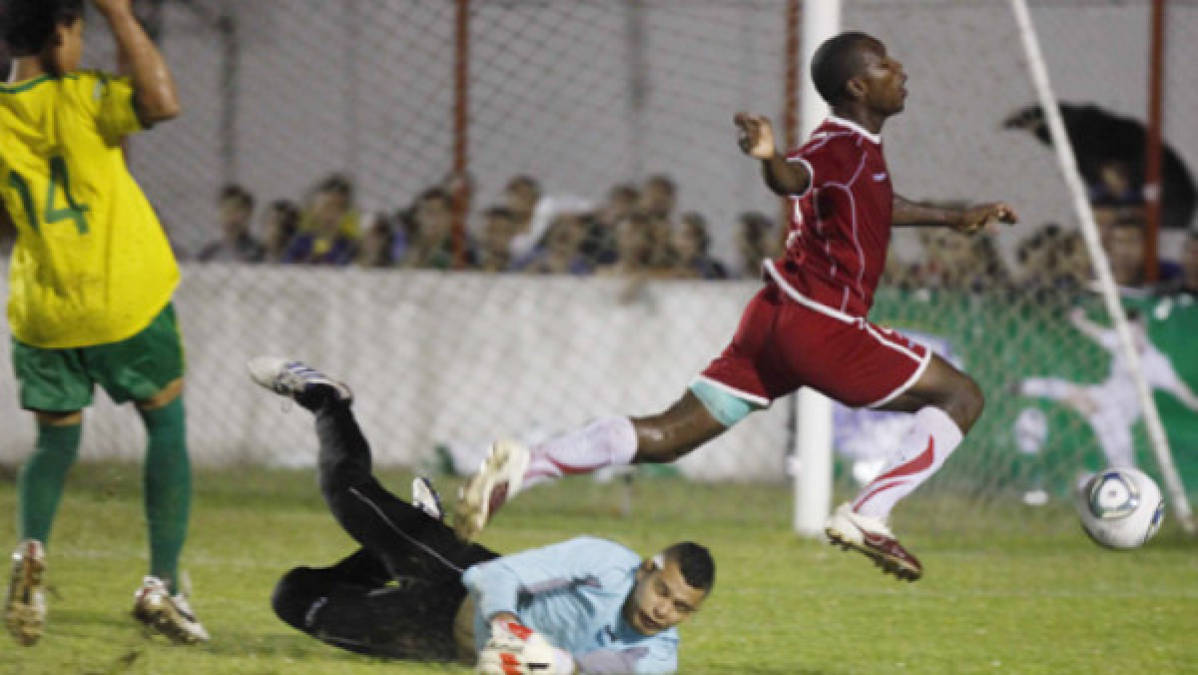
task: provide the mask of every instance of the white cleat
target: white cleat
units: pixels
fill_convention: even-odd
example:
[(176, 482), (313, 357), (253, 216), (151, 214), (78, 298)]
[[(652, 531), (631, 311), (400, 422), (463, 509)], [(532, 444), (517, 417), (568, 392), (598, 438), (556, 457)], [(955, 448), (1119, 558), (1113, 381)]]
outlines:
[(253, 382), (278, 394), (294, 398), (312, 386), (324, 385), (334, 389), (340, 401), (352, 401), (352, 393), (348, 386), (341, 382), (335, 380), (300, 361), (270, 356), (258, 356), (250, 359), (246, 365)]
[(43, 633), (47, 611), (43, 583), (46, 568), (44, 546), (40, 541), (30, 539), (21, 542), (12, 553), (12, 573), (4, 607), (6, 628), (21, 645), (30, 646), (36, 643)]
[(831, 543), (845, 550), (853, 549), (869, 557), (885, 573), (893, 574), (901, 580), (914, 581), (920, 579), (924, 571), (921, 562), (900, 544), (883, 520), (854, 512), (849, 503), (844, 503), (837, 508), (825, 523), (825, 533)]
[(172, 641), (179, 644), (192, 644), (209, 641), (209, 635), (196, 618), (185, 595), (181, 593), (171, 596), (163, 580), (153, 576), (145, 576), (141, 587), (134, 593), (134, 606), (132, 611), (133, 617), (151, 630), (165, 636)]
[(516, 441), (495, 441), (476, 474), (468, 479), (461, 490), (455, 512), (455, 530), (459, 538), (465, 541), (471, 541), (482, 531), (493, 514), (509, 499), (519, 492), (531, 455), (528, 448)]
[(443, 520), (444, 514), (440, 497), (428, 478), (421, 476), (412, 480), (412, 503), (434, 519), (439, 521)]

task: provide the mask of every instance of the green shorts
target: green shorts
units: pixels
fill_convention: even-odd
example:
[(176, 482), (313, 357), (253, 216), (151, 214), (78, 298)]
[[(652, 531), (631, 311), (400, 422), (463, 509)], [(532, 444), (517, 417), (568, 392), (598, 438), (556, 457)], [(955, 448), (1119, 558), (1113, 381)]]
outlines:
[(63, 349), (43, 349), (12, 340), (12, 359), (19, 390), (20, 405), (24, 409), (51, 412), (70, 412), (79, 410), (91, 404), (95, 384), (101, 386), (115, 403), (147, 400), (184, 375), (183, 346), (172, 303), (168, 303), (146, 328), (133, 336), (121, 341), (86, 347)]

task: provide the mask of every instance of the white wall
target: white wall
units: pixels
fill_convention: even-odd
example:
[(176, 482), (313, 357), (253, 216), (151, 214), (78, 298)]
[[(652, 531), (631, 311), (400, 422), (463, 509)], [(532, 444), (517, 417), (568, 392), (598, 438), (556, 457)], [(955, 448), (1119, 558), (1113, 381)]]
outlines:
[[(449, 442), (481, 447), (498, 437), (564, 431), (602, 414), (654, 414), (671, 404), (732, 336), (744, 301), (759, 287), (759, 283), (656, 282), (628, 295), (627, 280), (550, 278), (292, 267), (187, 266), (175, 302), (186, 344), (189, 444), (197, 464), (259, 463), (312, 465), (316, 446), (309, 413), (250, 383), (243, 364), (251, 355), (273, 354), (300, 358), (350, 383), (357, 395), (355, 409), (380, 464), (416, 466), (430, 458), (435, 444)], [(787, 433), (787, 401), (750, 418), (732, 433), (686, 458), (679, 466), (686, 475), (703, 480), (781, 480)], [(130, 407), (116, 410), (102, 393), (97, 406), (87, 412), (82, 457), (140, 459), (145, 442), (139, 420)], [(0, 375), (0, 463), (20, 462), (33, 448), (33, 416), (19, 410), (10, 369)], [(10, 364), (9, 342), (0, 340), (0, 363)], [(7, 297), (7, 270), (1, 267), (0, 297)]]

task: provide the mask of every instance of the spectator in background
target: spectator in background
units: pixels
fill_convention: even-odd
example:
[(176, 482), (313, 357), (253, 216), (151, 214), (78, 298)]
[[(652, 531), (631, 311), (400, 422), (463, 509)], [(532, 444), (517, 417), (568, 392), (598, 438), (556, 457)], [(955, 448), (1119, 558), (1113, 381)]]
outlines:
[(351, 262), (356, 255), (359, 232), (359, 215), (353, 208), (353, 188), (348, 179), (340, 174), (334, 174), (320, 183), (313, 196), (309, 210), (301, 219), (300, 232), (293, 239), (284, 255), (284, 262), (314, 264), (345, 265)]
[(653, 239), (650, 217), (641, 211), (633, 211), (616, 224), (616, 236), (617, 257), (613, 263), (598, 268), (596, 272), (605, 276), (647, 276), (652, 269)]
[(638, 190), (633, 184), (625, 183), (616, 185), (609, 189), (605, 202), (595, 211), (594, 216), (590, 221), (590, 230), (582, 248), (583, 253), (594, 267), (613, 264), (617, 258), (616, 229), (618, 223), (637, 208), (641, 196)]
[(921, 231), (920, 241), (924, 246), (925, 260), (917, 266), (915, 284), (922, 288), (979, 292), (986, 289), (1008, 285), (1009, 275), (991, 238), (983, 234), (971, 236), (957, 231), (937, 228)]
[(581, 253), (581, 246), (587, 234), (588, 222), (578, 213), (562, 213), (555, 217), (533, 257), (528, 263), (522, 266), (523, 271), (535, 274), (557, 274), (586, 275), (592, 271), (592, 267)]
[(1145, 280), (1144, 259), (1145, 255), (1144, 226), (1141, 216), (1134, 212), (1124, 212), (1113, 222), (1105, 245), (1115, 282), (1118, 286), (1133, 288), (1142, 286)]
[(1166, 287), (1170, 292), (1187, 294), (1198, 297), (1198, 229), (1190, 229), (1188, 233), (1184, 244), (1180, 267), (1180, 272), (1176, 279), (1171, 285)]
[(724, 264), (709, 254), (710, 237), (706, 219), (698, 212), (686, 212), (680, 218), (680, 223), (674, 237), (673, 247), (676, 254), (673, 275), (682, 278), (717, 279), (726, 279), (728, 275)]
[(280, 263), (285, 262), (284, 257), (299, 228), (300, 214), (299, 208), (292, 202), (288, 200), (276, 200), (270, 204), (263, 218), (265, 232), (263, 240), (264, 248), (264, 261), (272, 263)]
[(1061, 236), (1061, 227), (1054, 223), (1047, 223), (1022, 239), (1016, 247), (1015, 257), (1019, 267), (1018, 279), (1024, 285), (1038, 287), (1052, 286), (1056, 265), (1057, 241)]
[(357, 253), (356, 262), (360, 267), (377, 268), (383, 268), (393, 266), (391, 255), (395, 233), (391, 219), (386, 214), (380, 213), (375, 215), (364, 233)]
[[(455, 266), (455, 256), (453, 234), (453, 217), (451, 196), (439, 186), (425, 190), (417, 199), (414, 207), (412, 237), (400, 265), (409, 268), (448, 270)], [(466, 265), (473, 266), (473, 254), (467, 241), (464, 261)]]
[(564, 213), (587, 213), (593, 210), (594, 206), (589, 200), (570, 195), (545, 195), (537, 181), (529, 175), (518, 175), (510, 180), (505, 190), (504, 196), (506, 204), (516, 217), (517, 227), (516, 235), (512, 240), (512, 258), (517, 261), (527, 261), (531, 260), (538, 245), (543, 242), (545, 234), (556, 217)]
[(757, 211), (743, 212), (738, 216), (735, 226), (736, 247), (740, 260), (740, 277), (760, 278), (762, 261), (767, 258), (771, 259), (777, 256), (779, 247), (773, 232), (773, 222), (765, 215)]
[(648, 216), (651, 227), (652, 251), (650, 262), (652, 267), (660, 269), (669, 269), (673, 267), (676, 256), (673, 246), (673, 212), (676, 205), (676, 186), (672, 179), (662, 173), (651, 176), (644, 182), (640, 195), (640, 210)]
[(218, 201), (221, 237), (210, 242), (203, 247), (197, 257), (200, 262), (231, 262), (252, 263), (261, 262), (266, 254), (263, 245), (251, 235), (250, 230), (254, 208), (254, 197), (240, 185), (230, 184), (220, 190)]
[(478, 266), (481, 271), (493, 273), (506, 272), (512, 270), (511, 241), (515, 234), (516, 223), (512, 212), (504, 206), (492, 206), (483, 212), (483, 222), (479, 252)]
[(505, 206), (512, 216), (515, 227), (515, 234), (511, 243), (511, 254), (514, 259), (530, 252), (542, 233), (533, 231), (532, 224), (534, 211), (541, 196), (541, 190), (539, 182), (531, 176), (521, 174), (510, 179), (504, 189), (502, 199)]

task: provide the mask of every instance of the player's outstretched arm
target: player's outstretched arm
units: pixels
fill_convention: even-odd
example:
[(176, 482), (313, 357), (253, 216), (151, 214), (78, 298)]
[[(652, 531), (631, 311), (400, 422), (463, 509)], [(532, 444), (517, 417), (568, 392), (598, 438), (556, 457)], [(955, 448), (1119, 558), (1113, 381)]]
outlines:
[(948, 208), (911, 201), (895, 193), (893, 201), (892, 222), (894, 226), (937, 226), (948, 227), (969, 234), (976, 232), (993, 223), (1014, 224), (1017, 220), (1017, 216), (1012, 208), (1003, 202), (985, 203), (962, 208)]
[(772, 191), (781, 196), (798, 195), (803, 193), (810, 183), (811, 178), (805, 164), (788, 162), (777, 151), (770, 121), (764, 116), (742, 112), (735, 114), (734, 121), (738, 129), (738, 144), (742, 151), (749, 156), (762, 160), (762, 171), (765, 182)]
[(98, 11), (104, 16), (110, 27), (123, 59), (129, 64), (133, 84), (135, 107), (140, 122), (146, 127), (179, 116), (180, 109), (173, 77), (161, 54), (134, 16), (130, 0), (92, 0)]

